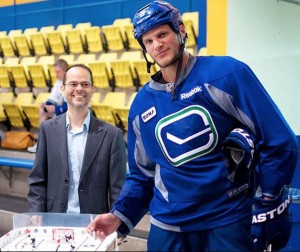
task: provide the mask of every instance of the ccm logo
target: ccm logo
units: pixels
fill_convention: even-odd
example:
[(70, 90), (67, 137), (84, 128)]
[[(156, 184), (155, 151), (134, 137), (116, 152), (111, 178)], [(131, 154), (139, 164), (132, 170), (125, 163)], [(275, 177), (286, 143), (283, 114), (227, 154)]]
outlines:
[(146, 122), (148, 121), (156, 115), (156, 111), (155, 107), (152, 107), (149, 109), (141, 115), (143, 121)]
[(275, 218), (284, 212), (284, 211), (288, 206), (291, 202), (291, 200), (289, 196), (285, 201), (281, 203), (278, 207), (267, 212), (258, 214), (257, 215), (253, 215), (252, 220), (252, 224), (259, 223), (263, 222), (268, 221)]

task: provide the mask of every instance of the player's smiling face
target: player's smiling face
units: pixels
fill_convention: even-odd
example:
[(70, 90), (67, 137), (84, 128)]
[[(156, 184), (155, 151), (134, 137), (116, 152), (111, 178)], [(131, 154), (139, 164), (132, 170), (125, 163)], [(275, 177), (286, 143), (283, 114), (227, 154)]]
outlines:
[(145, 46), (146, 50), (149, 54), (154, 60), (161, 68), (167, 67), (174, 62), (174, 60), (179, 52), (179, 43), (177, 39), (177, 35), (171, 28), (168, 24), (164, 24), (166, 25), (159, 26), (145, 33), (142, 38), (143, 43)]

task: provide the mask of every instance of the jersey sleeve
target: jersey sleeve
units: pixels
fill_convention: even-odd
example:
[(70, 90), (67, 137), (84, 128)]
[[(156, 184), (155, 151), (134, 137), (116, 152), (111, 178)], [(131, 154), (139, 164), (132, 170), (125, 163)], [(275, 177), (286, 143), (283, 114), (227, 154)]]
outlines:
[[(250, 68), (246, 64), (240, 63), (242, 67), (228, 75), (228, 78), (219, 83), (222, 90), (221, 92), (225, 92), (227, 102), (223, 102), (222, 106), (225, 108), (226, 112), (237, 118), (239, 121), (251, 129), (258, 139), (257, 148), (259, 153), (258, 160), (258, 179), (257, 184), (261, 187), (263, 196), (274, 196), (278, 194), (283, 186), (291, 183), (296, 165), (298, 152), (297, 145), (297, 140), (295, 135), (284, 118), (282, 114), (268, 93)], [(212, 91), (211, 93), (217, 93)]]
[(128, 156), (129, 174), (127, 177), (117, 201), (114, 206), (111, 212), (121, 219), (123, 222), (118, 231), (122, 234), (128, 234), (130, 231), (141, 219), (148, 211), (150, 202), (153, 196), (154, 178), (155, 165), (147, 156), (140, 137), (139, 130), (139, 120), (137, 116), (133, 118), (129, 117), (128, 132)]

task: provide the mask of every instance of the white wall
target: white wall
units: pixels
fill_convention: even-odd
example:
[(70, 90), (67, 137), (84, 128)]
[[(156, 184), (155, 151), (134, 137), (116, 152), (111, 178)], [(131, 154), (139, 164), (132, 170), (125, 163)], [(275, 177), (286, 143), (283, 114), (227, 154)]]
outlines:
[(249, 65), (261, 81), (277, 105), (296, 134), (300, 136), (300, 33), (300, 5), (293, 4), (276, 0), (228, 0), (227, 49), (227, 54), (241, 60)]

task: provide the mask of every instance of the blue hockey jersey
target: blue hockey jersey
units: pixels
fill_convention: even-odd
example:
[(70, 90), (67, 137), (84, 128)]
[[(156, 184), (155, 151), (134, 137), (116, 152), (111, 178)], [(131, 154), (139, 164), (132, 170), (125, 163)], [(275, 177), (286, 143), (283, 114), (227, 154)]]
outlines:
[(112, 212), (123, 221), (119, 231), (126, 234), (135, 226), (145, 213), (149, 210), (151, 215), (151, 223), (164, 229), (181, 232), (205, 230), (225, 225), (251, 215), (252, 195), (241, 195), (232, 198), (228, 197), (228, 191), (233, 190), (234, 185), (228, 180), (222, 153), (222, 144), (224, 140), (233, 129), (240, 126), (246, 127), (258, 139), (257, 146), (259, 153), (258, 164), (260, 176), (259, 183), (264, 195), (276, 195), (280, 190), (282, 186), (291, 183), (296, 163), (297, 153), (296, 138), (280, 112), (258, 79), (247, 65), (230, 57), (194, 57), (190, 55), (189, 63), (179, 77), (174, 93), (174, 99), (171, 99), (171, 83), (163, 84), (156, 82), (153, 77), (138, 93), (131, 107), (128, 122), (128, 159), (130, 172)]

